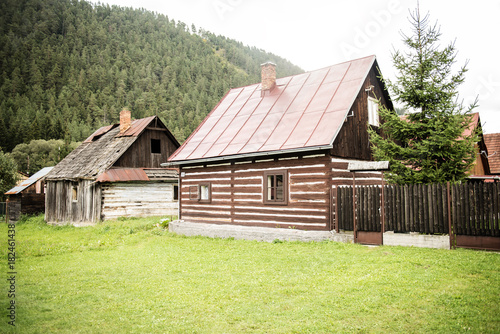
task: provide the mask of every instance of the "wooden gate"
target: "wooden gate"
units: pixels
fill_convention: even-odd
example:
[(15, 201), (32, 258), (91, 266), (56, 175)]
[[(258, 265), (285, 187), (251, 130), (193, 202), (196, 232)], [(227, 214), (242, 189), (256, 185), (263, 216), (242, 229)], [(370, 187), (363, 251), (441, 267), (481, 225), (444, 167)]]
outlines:
[(337, 220), (338, 228), (347, 231), (353, 230), (354, 234), (354, 242), (363, 244), (376, 245), (383, 245), (383, 216), (384, 212), (383, 199), (382, 187), (374, 185), (372, 186), (338, 187), (337, 191)]

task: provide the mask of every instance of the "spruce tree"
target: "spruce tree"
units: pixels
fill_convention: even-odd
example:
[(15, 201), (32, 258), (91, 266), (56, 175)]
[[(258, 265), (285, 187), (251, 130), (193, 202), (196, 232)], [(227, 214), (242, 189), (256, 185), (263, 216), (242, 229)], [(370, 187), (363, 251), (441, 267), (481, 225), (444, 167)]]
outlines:
[(477, 101), (466, 108), (459, 102), (457, 88), (464, 80), (467, 63), (456, 72), (452, 74), (452, 66), (455, 62), (456, 53), (454, 42), (440, 50), (438, 43), (441, 34), (437, 24), (429, 25), (429, 13), (422, 18), (418, 8), (411, 13), (409, 20), (412, 26), (413, 35), (409, 36), (402, 33), (404, 43), (408, 50), (404, 52), (396, 51), (392, 54), (393, 63), (398, 73), (395, 81), (383, 79), (394, 100), (402, 104), (403, 109), (412, 110), (401, 118), (392, 111), (388, 110), (381, 105), (379, 107), (382, 135), (378, 134), (374, 129), (369, 128), (373, 154), (377, 160), (389, 160), (390, 170), (387, 177), (390, 182), (402, 184), (407, 183), (430, 183), (457, 182), (463, 180), (475, 161), (475, 144), (478, 140), (478, 133), (474, 130), (471, 135), (465, 136), (464, 131), (472, 126), (470, 112), (476, 107)]

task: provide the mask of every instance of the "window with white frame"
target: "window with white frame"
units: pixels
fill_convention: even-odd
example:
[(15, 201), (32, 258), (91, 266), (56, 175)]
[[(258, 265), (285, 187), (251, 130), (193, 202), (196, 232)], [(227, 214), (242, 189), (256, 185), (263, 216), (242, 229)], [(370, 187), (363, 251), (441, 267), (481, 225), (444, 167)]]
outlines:
[(210, 202), (211, 200), (211, 190), (210, 183), (206, 183), (208, 184), (200, 184), (199, 187), (199, 195), (198, 200), (201, 202)]
[(371, 97), (368, 97), (368, 104), (367, 102), (368, 108), (368, 123), (373, 126), (379, 126), (379, 118), (378, 109), (379, 105), (377, 100)]

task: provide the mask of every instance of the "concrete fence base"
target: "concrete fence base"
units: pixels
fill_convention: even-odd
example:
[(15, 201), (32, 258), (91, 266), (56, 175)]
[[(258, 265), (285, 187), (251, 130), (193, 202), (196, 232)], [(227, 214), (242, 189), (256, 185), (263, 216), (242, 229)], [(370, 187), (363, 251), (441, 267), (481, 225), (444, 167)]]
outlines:
[[(292, 229), (230, 225), (226, 225), (199, 223), (194, 223), (181, 220), (169, 222), (169, 230), (175, 233), (188, 236), (205, 236), (215, 238), (230, 238), (271, 242), (275, 240), (288, 241), (318, 241), (329, 240), (339, 242), (350, 243), (354, 243), (354, 236), (352, 231), (336, 233), (335, 231), (309, 231)], [(432, 248), (449, 249), (450, 247), (449, 236), (422, 235), (417, 233), (395, 233), (391, 231), (384, 233), (383, 238), (384, 245), (393, 246), (408, 246)]]
[(215, 238), (228, 238), (263, 241), (270, 242), (275, 240), (288, 241), (318, 241), (329, 240), (343, 242), (353, 242), (353, 234), (348, 232), (346, 233), (335, 233), (335, 231), (309, 231), (293, 229), (278, 228), (260, 227), (233, 225), (225, 225), (187, 222), (180, 220), (169, 222), (169, 230), (175, 233), (188, 236), (205, 236)]
[(394, 233), (393, 231), (389, 231), (384, 233), (383, 237), (383, 241), (384, 245), (393, 246), (410, 246), (428, 248), (446, 249), (450, 249), (450, 240), (449, 235), (425, 235), (414, 232), (406, 233)]

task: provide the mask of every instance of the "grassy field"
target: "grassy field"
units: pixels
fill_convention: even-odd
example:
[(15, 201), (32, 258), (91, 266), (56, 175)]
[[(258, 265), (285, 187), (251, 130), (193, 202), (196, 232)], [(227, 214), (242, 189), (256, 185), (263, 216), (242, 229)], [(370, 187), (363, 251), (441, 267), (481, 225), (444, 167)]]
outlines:
[[(7, 324), (8, 288), (4, 283), (0, 297), (1, 316), (0, 332), (41, 333), (232, 333), (240, 332), (279, 333), (498, 333), (500, 326), (500, 253), (465, 250), (442, 250), (396, 247), (376, 247), (328, 242), (313, 243), (291, 242), (270, 243), (177, 236), (156, 225), (160, 218), (120, 220), (84, 228), (47, 226), (40, 216), (16, 224), (16, 326), (14, 330)], [(7, 243), (3, 241), (0, 248), (2, 280), (6, 284), (7, 268)], [(0, 224), (1, 240), (7, 240), (7, 225)]]

